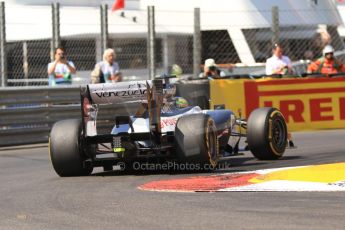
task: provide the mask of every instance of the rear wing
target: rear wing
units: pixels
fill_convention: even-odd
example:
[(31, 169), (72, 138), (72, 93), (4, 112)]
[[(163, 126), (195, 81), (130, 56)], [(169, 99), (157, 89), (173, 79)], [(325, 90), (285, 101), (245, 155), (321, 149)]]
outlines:
[(137, 81), (123, 82), (113, 83), (91, 84), (87, 85), (87, 93), (89, 96), (92, 104), (118, 104), (136, 102), (142, 102), (147, 101), (147, 93), (148, 87), (151, 88), (153, 84), (151, 80), (145, 80), (141, 81)]
[[(105, 104), (119, 104), (137, 102), (146, 103), (147, 105), (144, 109), (148, 111), (149, 117), (149, 126), (150, 132), (155, 138), (157, 143), (160, 143), (161, 132), (160, 121), (161, 106), (163, 102), (163, 81), (159, 78), (154, 80), (124, 82), (114, 83), (92, 84), (87, 85), (86, 90), (81, 87), (81, 107), (83, 127), (83, 132), (85, 136), (93, 136), (97, 135), (96, 121), (97, 119), (98, 105)], [(170, 95), (171, 91), (165, 91), (166, 95)], [(137, 112), (138, 115), (143, 107), (142, 105)]]

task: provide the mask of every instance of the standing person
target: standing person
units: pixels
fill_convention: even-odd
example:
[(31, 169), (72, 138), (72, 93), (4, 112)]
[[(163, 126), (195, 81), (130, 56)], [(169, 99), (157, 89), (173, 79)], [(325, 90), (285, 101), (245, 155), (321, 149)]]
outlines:
[(68, 85), (72, 84), (72, 74), (76, 74), (76, 69), (72, 61), (67, 60), (67, 56), (66, 56), (64, 48), (60, 47), (59, 47), (55, 49), (54, 57), (54, 61), (48, 64), (48, 66), (49, 86), (62, 85)]
[(329, 75), (327, 74), (345, 73), (345, 65), (338, 60), (334, 57), (334, 50), (332, 46), (328, 45), (326, 45), (323, 50), (323, 57), (320, 58), (313, 62), (309, 64), (307, 71), (309, 73), (319, 73)]
[(94, 69), (91, 73), (91, 81), (93, 84), (96, 83), (110, 83), (119, 82), (122, 80), (122, 76), (120, 72), (119, 66), (117, 62), (115, 62), (116, 56), (116, 54), (114, 50), (109, 48), (104, 51), (103, 56), (103, 61), (100, 62), (96, 64)]
[(286, 75), (287, 74), (291, 74), (293, 73), (292, 68), (290, 57), (283, 55), (283, 50), (280, 45), (276, 44), (275, 44), (272, 51), (273, 51), (273, 55), (269, 58), (266, 61), (266, 73), (267, 75), (278, 74)]

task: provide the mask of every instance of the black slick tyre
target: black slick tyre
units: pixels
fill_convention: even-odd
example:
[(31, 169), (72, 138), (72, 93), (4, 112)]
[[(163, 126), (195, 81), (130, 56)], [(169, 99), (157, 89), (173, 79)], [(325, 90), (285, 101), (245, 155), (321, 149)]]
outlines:
[(57, 122), (54, 124), (50, 133), (49, 144), (49, 152), (52, 165), (57, 174), (62, 177), (75, 176), (83, 176), (90, 175), (93, 169), (91, 165), (83, 164), (86, 157), (82, 149), (81, 142), (82, 144), (81, 137), (82, 131), (81, 124), (80, 120), (76, 119), (70, 119), (68, 120), (64, 120)]
[(219, 155), (219, 150), (216, 129), (214, 120), (208, 115), (204, 114), (191, 114), (182, 117), (178, 120), (176, 125), (175, 132), (175, 139), (176, 153), (178, 158), (181, 163), (190, 163), (195, 164), (195, 168), (199, 164), (201, 170), (205, 169), (204, 166), (209, 165), (210, 169), (217, 166)]
[(247, 126), (247, 137), (248, 145), (249, 149), (256, 158), (262, 160), (271, 160), (278, 159), (282, 157), (285, 151), (287, 143), (287, 128), (285, 120), (281, 112), (275, 108), (269, 107), (265, 107), (256, 109), (251, 113), (248, 119)]

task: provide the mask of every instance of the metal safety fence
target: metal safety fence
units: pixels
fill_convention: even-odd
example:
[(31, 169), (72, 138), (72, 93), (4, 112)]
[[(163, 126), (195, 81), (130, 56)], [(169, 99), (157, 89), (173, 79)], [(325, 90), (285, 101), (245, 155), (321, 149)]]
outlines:
[[(48, 141), (49, 133), (53, 124), (58, 121), (66, 119), (81, 119), (80, 92), (80, 87), (74, 86), (57, 87), (37, 86), (29, 87), (6, 87), (0, 88), (0, 146), (22, 145), (23, 144), (43, 143)], [(189, 101), (190, 105), (197, 105), (204, 109), (208, 109), (210, 96), (208, 80), (193, 80), (191, 81), (181, 81), (175, 83), (177, 90), (177, 95), (185, 98)], [(99, 111), (97, 117), (97, 132), (101, 134), (110, 133), (115, 121), (115, 116), (126, 115), (133, 115), (139, 107), (139, 103), (127, 103), (129, 104), (111, 105), (99, 105)]]
[[(172, 10), (150, 7), (112, 13), (106, 4), (96, 7), (72, 7), (58, 4), (39, 6), (31, 5), (29, 10), (22, 6), (0, 3), (0, 33), (1, 37), (0, 52), (0, 86), (38, 86), (47, 85), (47, 64), (51, 61), (54, 48), (61, 45), (65, 47), (68, 58), (73, 61), (78, 70), (73, 82), (79, 85), (90, 82), (90, 73), (96, 63), (102, 59), (102, 53), (105, 48), (110, 47), (115, 49), (118, 61), (125, 80), (138, 79), (148, 79), (163, 73), (176, 72), (180, 74), (196, 76), (201, 71), (205, 59), (214, 58), (217, 63), (222, 64), (227, 74), (247, 74), (263, 72), (266, 59), (271, 56), (272, 44), (279, 42), (294, 64), (296, 74), (303, 73), (307, 63), (319, 57), (325, 44), (330, 44), (338, 51), (344, 51), (344, 24), (341, 17), (345, 8), (337, 7), (333, 1), (313, 1), (305, 0), (300, 4), (304, 7), (287, 9), (277, 3), (271, 3), (272, 7), (249, 9), (242, 8), (211, 10), (203, 8), (180, 10)], [(177, 70), (172, 68), (175, 64), (181, 67)]]
[[(24, 144), (43, 143), (48, 141), (49, 133), (53, 124), (59, 120), (70, 119), (81, 119), (80, 94), (79, 87), (50, 87), (39, 86), (35, 87), (8, 87), (0, 89), (0, 146), (6, 146)], [(97, 128), (99, 133), (110, 133), (116, 115), (127, 115), (136, 111), (137, 105), (133, 104), (123, 105), (117, 105), (116, 107), (109, 105), (104, 105), (99, 109)]]

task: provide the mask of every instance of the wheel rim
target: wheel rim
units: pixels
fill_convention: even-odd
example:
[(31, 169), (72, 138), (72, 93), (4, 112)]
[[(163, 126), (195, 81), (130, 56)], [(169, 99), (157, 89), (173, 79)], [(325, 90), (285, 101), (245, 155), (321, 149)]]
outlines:
[(280, 119), (276, 119), (273, 121), (272, 128), (272, 143), (279, 149), (284, 149), (286, 142), (287, 137), (286, 136), (286, 130), (284, 122)]
[(209, 152), (208, 153), (210, 160), (209, 158), (210, 164), (214, 167), (215, 167), (217, 163), (217, 156), (218, 158), (217, 149), (217, 140), (216, 133), (214, 129), (214, 125), (212, 121), (210, 121), (210, 122), (207, 134), (207, 142), (208, 148), (207, 148)]

